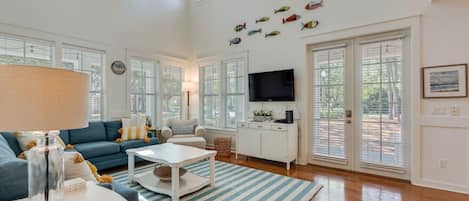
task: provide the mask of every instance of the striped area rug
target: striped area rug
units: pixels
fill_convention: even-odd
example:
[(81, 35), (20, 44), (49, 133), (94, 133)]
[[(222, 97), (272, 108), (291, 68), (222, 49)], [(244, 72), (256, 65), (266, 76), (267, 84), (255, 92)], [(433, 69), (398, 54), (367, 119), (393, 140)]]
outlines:
[[(208, 186), (194, 193), (185, 196), (180, 199), (183, 201), (307, 201), (311, 200), (322, 187), (321, 185), (308, 181), (301, 180), (272, 173), (236, 165), (217, 161), (215, 165), (216, 171), (216, 187), (212, 188)], [(138, 191), (140, 197), (140, 201), (171, 201), (170, 197), (149, 191), (137, 184), (131, 184), (130, 187)], [(207, 160), (187, 166), (186, 168), (193, 173), (205, 177), (209, 177), (209, 163)], [(114, 181), (127, 185), (127, 171), (113, 173)], [(146, 171), (150, 171), (155, 167), (152, 165), (136, 168), (136, 173)]]

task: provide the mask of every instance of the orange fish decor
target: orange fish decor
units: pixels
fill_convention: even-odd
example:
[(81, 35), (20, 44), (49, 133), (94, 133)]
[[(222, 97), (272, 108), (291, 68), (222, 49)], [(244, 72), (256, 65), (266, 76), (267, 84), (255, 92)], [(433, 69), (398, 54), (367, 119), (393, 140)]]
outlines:
[(301, 29), (302, 31), (306, 29), (312, 29), (316, 28), (319, 24), (319, 21), (308, 21), (310, 22), (302, 23), (302, 27)]
[(287, 23), (288, 22), (293, 22), (301, 18), (301, 16), (296, 14), (294, 14), (292, 15), (287, 18), (283, 18), (282, 20), (283, 24)]
[(322, 7), (323, 3), (323, 0), (315, 0), (317, 1), (312, 1), (308, 3), (305, 7), (306, 10), (312, 10), (316, 9), (320, 7)]
[(237, 32), (241, 32), (243, 30), (247, 28), (246, 25), (246, 23), (242, 24), (235, 26), (234, 30)]

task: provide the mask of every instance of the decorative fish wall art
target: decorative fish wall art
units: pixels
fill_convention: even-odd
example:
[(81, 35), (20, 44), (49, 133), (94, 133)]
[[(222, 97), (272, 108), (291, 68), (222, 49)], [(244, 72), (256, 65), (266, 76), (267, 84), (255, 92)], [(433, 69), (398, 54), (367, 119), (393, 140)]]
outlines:
[(318, 8), (322, 6), (323, 4), (323, 0), (314, 0), (316, 1), (312, 1), (308, 3), (305, 7), (306, 10), (313, 10)]
[(247, 28), (246, 25), (246, 23), (242, 24), (235, 26), (234, 30), (237, 32), (241, 32), (243, 30)]
[(270, 18), (268, 17), (263, 17), (261, 18), (256, 20), (256, 25), (257, 23), (266, 22), (270, 20)]
[(265, 34), (265, 38), (276, 36), (280, 34), (280, 31), (272, 31), (272, 32)]
[(274, 10), (274, 14), (280, 13), (281, 12), (285, 12), (289, 10), (290, 10), (291, 7), (287, 6), (284, 6), (276, 10)]
[(242, 41), (242, 39), (238, 37), (235, 37), (237, 38), (232, 38), (234, 39), (230, 40), (230, 46), (235, 45), (237, 45), (241, 43)]
[(283, 18), (282, 20), (283, 24), (287, 23), (288, 22), (293, 22), (301, 18), (301, 16), (296, 14), (294, 14), (292, 15), (287, 18)]
[(262, 33), (262, 29), (260, 28), (258, 29), (249, 31), (248, 34), (250, 36), (260, 33)]
[(316, 28), (319, 24), (319, 21), (315, 20), (317, 21), (311, 21), (304, 23), (302, 23), (302, 27), (301, 29), (302, 31), (306, 29), (312, 29)]

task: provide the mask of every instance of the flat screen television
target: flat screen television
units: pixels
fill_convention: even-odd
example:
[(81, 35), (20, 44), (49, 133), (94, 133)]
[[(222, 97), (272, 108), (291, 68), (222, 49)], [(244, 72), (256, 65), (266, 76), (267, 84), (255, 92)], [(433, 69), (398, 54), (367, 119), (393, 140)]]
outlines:
[(249, 74), (249, 98), (251, 102), (289, 101), (295, 101), (294, 84), (294, 69), (289, 69), (291, 70), (287, 70), (259, 73)]

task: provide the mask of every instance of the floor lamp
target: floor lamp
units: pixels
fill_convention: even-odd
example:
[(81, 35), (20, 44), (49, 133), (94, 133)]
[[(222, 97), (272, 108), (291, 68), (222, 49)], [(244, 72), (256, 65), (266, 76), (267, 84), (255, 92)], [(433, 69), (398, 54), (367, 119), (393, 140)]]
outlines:
[(64, 199), (63, 186), (63, 147), (56, 142), (59, 130), (82, 128), (88, 126), (88, 101), (89, 79), (87, 74), (53, 68), (15, 65), (0, 65), (0, 91), (2, 95), (0, 99), (0, 131), (33, 131), (36, 136), (36, 146), (27, 152), (26, 156), (28, 161), (28, 183), (29, 201), (56, 201)]
[(190, 116), (190, 93), (193, 91), (195, 91), (196, 85), (196, 83), (188, 81), (184, 82), (183, 83), (182, 88), (183, 92), (185, 92), (187, 96), (186, 115), (187, 120), (189, 120)]

